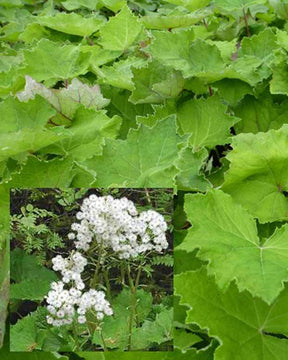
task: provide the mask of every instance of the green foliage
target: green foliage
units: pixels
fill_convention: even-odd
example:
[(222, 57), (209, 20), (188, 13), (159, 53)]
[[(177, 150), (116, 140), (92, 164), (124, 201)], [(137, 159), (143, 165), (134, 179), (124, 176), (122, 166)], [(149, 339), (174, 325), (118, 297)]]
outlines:
[[(144, 0), (136, 1), (114, 0), (0, 0), (1, 43), (0, 49), (0, 247), (1, 270), (0, 305), (0, 344), (3, 339), (8, 295), (7, 282), (7, 239), (9, 235), (9, 192), (11, 188), (63, 187), (68, 190), (59, 194), (51, 216), (43, 217), (26, 209), (26, 215), (17, 213), (17, 223), (21, 232), (18, 241), (25, 250), (34, 267), (40, 263), (49, 267), (50, 254), (59, 248), (68, 231), (63, 224), (68, 223), (67, 216), (59, 216), (61, 211), (74, 212), (82, 195), (68, 187), (88, 188), (98, 186), (105, 188), (112, 186), (150, 187), (171, 187), (176, 196), (174, 222), (169, 228), (175, 228), (175, 268), (177, 293), (188, 307), (175, 305), (175, 352), (168, 352), (71, 354), (61, 358), (74, 360), (138, 358), (161, 360), (179, 359), (186, 360), (269, 359), (287, 360), (287, 305), (284, 301), (287, 281), (288, 159), (287, 97), (288, 93), (288, 5), (286, 0)], [(153, 283), (155, 301), (148, 316), (137, 329), (136, 343), (167, 350), (171, 343), (156, 323), (157, 308), (164, 294)], [(19, 348), (25, 352), (36, 341), (38, 347), (55, 352), (41, 355), (44, 360), (60, 357), (55, 351), (73, 351), (74, 341), (60, 342), (68, 334), (41, 334), (19, 343)], [(38, 305), (44, 291), (33, 279), (15, 279), (10, 291), (18, 298), (13, 307), (30, 294)], [(171, 270), (172, 260), (170, 255), (143, 265), (143, 272), (150, 281), (153, 270), (159, 277), (163, 265)], [(7, 360), (17, 358), (5, 348), (0, 356)], [(50, 218), (52, 229), (41, 227), (38, 221)], [(162, 341), (153, 344), (142, 328)], [(169, 216), (163, 196), (157, 204)], [(156, 195), (149, 188), (148, 197), (155, 206)], [(20, 338), (23, 331), (19, 322), (15, 335)], [(120, 321), (112, 326), (122, 335)], [(101, 339), (97, 338), (96, 348), (102, 350)], [(37, 352), (23, 357), (40, 358)], [(114, 349), (126, 348), (118, 342)], [(44, 248), (49, 253), (47, 259), (43, 255)]]
[(16, 239), (21, 245), (27, 254), (35, 253), (40, 264), (46, 261), (46, 250), (54, 250), (63, 247), (64, 245), (63, 241), (58, 234), (50, 230), (50, 228), (41, 220), (45, 218), (50, 218), (55, 220), (56, 216), (53, 212), (38, 208), (34, 208), (32, 204), (28, 204), (27, 206), (21, 208), (21, 214), (16, 214), (11, 216), (11, 237)]
[[(11, 279), (13, 282), (10, 287), (11, 294), (10, 295), (12, 299), (31, 300), (43, 300), (45, 296), (49, 290), (51, 282), (57, 280), (56, 274), (52, 271), (38, 264), (38, 261), (36, 257), (32, 255), (27, 255), (22, 249), (18, 248), (11, 252)], [(44, 251), (42, 248), (42, 252)]]

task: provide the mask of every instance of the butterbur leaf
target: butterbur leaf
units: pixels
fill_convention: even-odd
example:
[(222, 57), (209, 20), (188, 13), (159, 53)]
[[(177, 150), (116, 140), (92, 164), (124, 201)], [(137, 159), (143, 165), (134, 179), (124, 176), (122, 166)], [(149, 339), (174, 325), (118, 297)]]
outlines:
[(28, 280), (25, 280), (18, 284), (11, 284), (10, 287), (10, 298), (20, 300), (18, 299), (25, 300), (38, 301), (42, 301), (44, 297), (48, 292), (50, 289), (50, 282), (45, 282), (41, 284), (41, 287), (39, 287), (39, 279), (32, 279)]
[(24, 252), (24, 250), (17, 248), (11, 252), (11, 258), (10, 262), (11, 266), (11, 278), (18, 284), (28, 280), (37, 280), (43, 282), (50, 283), (57, 280), (57, 276), (55, 272), (42, 266), (38, 264), (37, 259), (34, 255), (29, 255)]
[(253, 90), (251, 86), (243, 81), (235, 79), (224, 79), (217, 82), (213, 83), (213, 87), (216, 87), (221, 98), (225, 99), (230, 105), (235, 106), (239, 101), (243, 99), (246, 94), (254, 95), (253, 94)]
[(251, 6), (254, 5), (264, 4), (267, 1), (263, 0), (215, 0), (214, 2), (217, 9), (220, 9), (228, 11), (238, 10), (247, 9)]
[(178, 123), (181, 129), (184, 134), (191, 134), (189, 141), (189, 143), (196, 151), (204, 146), (212, 149), (216, 145), (229, 143), (231, 138), (230, 129), (234, 124), (241, 120), (240, 119), (227, 114), (227, 106), (222, 103), (218, 96), (215, 95), (206, 99), (204, 98), (188, 100), (179, 107), (177, 114)]
[(268, 305), (260, 299), (252, 297), (247, 291), (239, 293), (235, 284), (231, 284), (226, 292), (221, 291), (215, 283), (213, 277), (208, 277), (205, 268), (196, 271), (187, 272), (176, 276), (175, 280), (176, 294), (181, 295), (181, 304), (186, 304), (191, 308), (188, 312), (186, 322), (189, 323), (193, 322), (197, 323), (200, 327), (209, 329), (209, 335), (217, 337), (221, 344), (215, 351), (215, 360), (229, 359), (242, 360), (242, 359), (285, 360), (288, 349), (288, 342), (286, 338), (277, 337), (277, 334), (288, 334), (287, 304), (288, 292), (286, 287), (272, 304)]
[(113, 140), (107, 139), (106, 144), (103, 150), (103, 155), (95, 157), (85, 162), (85, 165), (96, 172), (97, 176), (96, 186), (112, 186), (112, 184), (119, 186), (150, 187), (171, 187), (174, 183), (174, 178), (177, 172), (176, 168), (173, 165), (178, 155), (178, 150), (177, 146), (182, 140), (176, 133), (175, 117), (171, 116), (170, 118), (160, 121), (151, 129), (141, 124), (137, 130), (132, 129), (128, 134), (127, 140)]
[(202, 341), (202, 338), (196, 334), (192, 333), (193, 332), (188, 332), (184, 329), (174, 329), (174, 348), (182, 351), (183, 352), (187, 351), (193, 345)]
[(133, 75), (131, 67), (137, 68), (145, 66), (146, 61), (143, 58), (132, 57), (125, 60), (121, 60), (117, 62), (111, 66), (104, 66), (100, 68), (94, 67), (94, 71), (97, 75), (101, 83), (109, 84), (116, 87), (131, 90), (132, 92), (134, 85), (132, 79)]
[(273, 102), (272, 96), (267, 93), (263, 93), (258, 99), (252, 96), (247, 96), (234, 108), (234, 112), (236, 116), (243, 120), (235, 125), (235, 130), (237, 134), (241, 132), (246, 133), (256, 133), (260, 131), (265, 132), (271, 129), (278, 129), (287, 122), (288, 110), (288, 101), (284, 101), (279, 104)]
[(248, 209), (251, 214), (259, 219), (261, 223), (283, 220), (288, 220), (288, 200), (286, 193), (288, 190), (288, 125), (284, 125), (278, 130), (270, 130), (266, 133), (248, 134), (240, 134), (233, 138), (232, 144), (233, 150), (226, 156), (230, 163), (230, 167), (225, 176), (225, 181), (222, 187), (223, 191), (229, 193), (238, 202)]
[(32, 187), (36, 188), (40, 186), (53, 188), (58, 187), (66, 187), (70, 185), (72, 180), (72, 171), (73, 163), (71, 158), (61, 159), (56, 159), (48, 161), (42, 161), (37, 158), (33, 156), (29, 156), (26, 162), (23, 166), (20, 173), (14, 174), (8, 185), (15, 188), (28, 188)]
[(20, 154), (28, 152), (34, 152), (38, 150), (42, 147), (47, 146), (56, 141), (58, 141), (65, 136), (61, 127), (58, 128), (48, 129), (45, 125), (56, 112), (49, 106), (45, 100), (38, 97), (26, 104), (21, 104), (18, 100), (11, 97), (0, 104), (1, 110), (0, 130), (1, 129), (0, 139), (1, 147), (0, 161), (6, 160), (10, 157), (17, 156)]
[(104, 20), (100, 18), (94, 17), (85, 18), (80, 15), (76, 13), (70, 13), (60, 12), (53, 16), (46, 16), (38, 17), (38, 23), (44, 26), (64, 33), (81, 36), (88, 36), (97, 31), (104, 24)]
[(119, 132), (122, 120), (118, 115), (110, 118), (102, 111), (89, 110), (82, 107), (77, 110), (70, 128), (65, 129), (66, 138), (48, 147), (41, 150), (41, 153), (50, 153), (60, 155), (66, 155), (74, 158), (73, 159), (81, 161), (102, 153), (102, 149), (104, 145), (104, 138), (116, 138)]
[(42, 84), (37, 82), (29, 76), (26, 76), (26, 82), (25, 89), (21, 92), (17, 93), (17, 96), (20, 101), (26, 102), (27, 100), (34, 99), (37, 94), (47, 100), (48, 103), (62, 115), (71, 118), (82, 103), (85, 107), (97, 110), (102, 108), (108, 105), (110, 101), (104, 98), (98, 85), (90, 86), (81, 82), (81, 81), (75, 78), (71, 82), (66, 88), (56, 89), (51, 89), (47, 88)]
[(171, 102), (167, 101), (164, 105), (152, 105), (152, 110), (153, 108), (154, 112), (150, 114), (146, 113), (145, 116), (137, 116), (137, 123), (146, 125), (150, 127), (152, 127), (160, 120), (170, 116), (177, 113), (176, 106), (173, 100)]
[(208, 157), (208, 153), (206, 149), (202, 149), (197, 152), (193, 152), (193, 150), (187, 147), (182, 149), (179, 153), (179, 159), (177, 160), (176, 165), (179, 170), (176, 178), (176, 182), (178, 190), (182, 190), (189, 191), (187, 190), (200, 191), (204, 191), (208, 189), (211, 184), (206, 180), (204, 175), (200, 173), (200, 171)]
[(138, 36), (142, 30), (142, 26), (136, 17), (135, 17), (126, 4), (117, 15), (109, 20), (105, 26), (100, 29), (100, 43), (104, 49), (116, 51), (122, 51), (126, 50), (131, 46)]
[(271, 28), (268, 28), (258, 34), (251, 37), (244, 37), (241, 43), (241, 47), (238, 52), (239, 56), (247, 55), (248, 56), (254, 56), (260, 59), (267, 64), (270, 63), (274, 56), (273, 51), (278, 48), (276, 41), (277, 37), (276, 36)]
[(127, 1), (125, 0), (101, 0), (101, 2), (102, 6), (103, 6), (113, 11), (113, 12), (117, 12), (118, 11), (124, 7), (125, 4), (126, 6)]
[(194, 11), (198, 9), (200, 9), (206, 6), (210, 3), (210, 0), (165, 0), (165, 2), (166, 2), (177, 5), (182, 6), (193, 12)]
[(66, 9), (69, 11), (77, 10), (78, 9), (82, 8), (86, 8), (90, 10), (96, 10), (97, 5), (99, 2), (99, 0), (64, 0), (66, 1), (62, 1), (61, 3), (64, 7)]
[(27, 352), (31, 351), (31, 346), (35, 345), (37, 336), (37, 327), (35, 319), (30, 315), (29, 315), (18, 321), (15, 325), (11, 326), (10, 331), (10, 351), (20, 351)]
[(154, 103), (162, 103), (165, 99), (176, 98), (182, 90), (184, 86), (185, 82), (180, 72), (176, 72), (171, 68), (166, 68), (159, 62), (153, 61), (155, 62), (150, 62), (147, 66), (139, 69), (133, 69), (133, 78), (134, 88), (131, 95), (129, 99), (133, 104)]
[(109, 116), (115, 115), (119, 115), (123, 119), (121, 128), (119, 136), (121, 139), (125, 139), (130, 128), (137, 128), (136, 117), (137, 119), (141, 116), (146, 116), (149, 114), (153, 113), (153, 107), (149, 104), (139, 104), (135, 105), (128, 101), (131, 92), (120, 89), (112, 88), (105, 92), (105, 96), (109, 97), (111, 101), (107, 108)]
[(149, 347), (149, 345), (154, 344), (160, 344), (173, 339), (173, 331), (172, 327), (173, 321), (173, 309), (168, 309), (170, 310), (164, 308), (160, 313), (156, 315), (155, 321), (146, 320), (140, 328), (136, 328), (132, 334), (131, 341), (131, 345), (133, 350), (142, 349)]
[[(114, 313), (114, 317), (106, 317), (102, 328), (102, 332), (103, 336), (106, 346), (112, 349), (125, 350), (127, 347), (129, 332), (130, 311), (131, 297), (131, 293), (128, 289), (124, 289), (115, 299), (112, 304)], [(152, 298), (151, 294), (142, 290), (137, 290), (137, 314), (139, 314), (139, 321), (142, 323), (149, 313), (150, 313), (152, 305)], [(99, 344), (103, 346), (103, 341), (98, 331), (95, 331), (93, 339), (93, 343)], [(172, 319), (169, 324), (172, 325)], [(136, 323), (132, 325), (135, 327)]]
[(25, 128), (33, 129), (42, 128), (46, 125), (49, 119), (55, 115), (55, 111), (45, 100), (38, 96), (34, 97), (33, 96), (33, 100), (22, 103), (17, 99), (9, 95), (4, 101), (0, 103), (0, 133), (7, 133), (18, 132)]
[(272, 303), (283, 288), (283, 282), (288, 280), (288, 269), (287, 265), (288, 249), (287, 239), (288, 233), (288, 226), (284, 225), (262, 244), (258, 237), (256, 223), (251, 215), (238, 204), (233, 201), (231, 197), (220, 190), (212, 190), (205, 195), (199, 194), (189, 194), (185, 196), (185, 211), (192, 226), (184, 240), (177, 248), (189, 252), (199, 249), (197, 256), (201, 259), (209, 262), (207, 266), (209, 274), (215, 274), (216, 282), (221, 289), (226, 289), (234, 278), (240, 291), (247, 289), (252, 295), (260, 297), (268, 303)]
[(270, 83), (270, 90), (272, 94), (280, 94), (287, 95), (288, 93), (288, 66), (286, 61), (278, 64), (273, 67), (273, 74), (272, 79)]
[(34, 48), (24, 51), (24, 57), (26, 65), (21, 71), (24, 75), (28, 75), (37, 81), (50, 80), (64, 80), (73, 78), (79, 75), (84, 74), (88, 71), (90, 53), (82, 54), (80, 45), (70, 45), (60, 44), (45, 39), (41, 39)]
[(208, 11), (197, 12), (190, 14), (184, 14), (170, 15), (165, 16), (157, 14), (152, 13), (147, 16), (142, 17), (142, 22), (146, 28), (159, 30), (179, 28), (185, 28), (198, 23), (204, 18), (208, 15)]

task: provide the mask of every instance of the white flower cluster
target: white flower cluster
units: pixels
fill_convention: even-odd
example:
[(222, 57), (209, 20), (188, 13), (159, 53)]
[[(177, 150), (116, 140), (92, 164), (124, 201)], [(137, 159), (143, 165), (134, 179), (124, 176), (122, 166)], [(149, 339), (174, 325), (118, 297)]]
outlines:
[(62, 281), (67, 284), (72, 281), (75, 283), (75, 287), (79, 290), (84, 290), (85, 286), (84, 282), (82, 281), (81, 274), (87, 264), (87, 259), (82, 256), (79, 252), (76, 252), (71, 254), (70, 258), (64, 258), (60, 255), (58, 255), (52, 259), (53, 267), (52, 265), (53, 270), (61, 272), (62, 277)]
[(80, 223), (73, 223), (71, 228), (74, 232), (68, 233), (68, 238), (75, 241), (76, 248), (86, 251), (90, 248), (91, 243), (94, 239), (104, 248), (110, 248), (116, 253), (120, 259), (126, 259), (133, 258), (144, 252), (153, 250), (160, 253), (169, 246), (165, 234), (167, 229), (167, 225), (162, 215), (153, 210), (145, 211), (139, 214), (133, 202), (124, 197), (120, 199), (115, 199), (111, 196), (98, 197), (94, 193), (84, 200), (80, 210), (76, 216)]
[(78, 323), (82, 324), (86, 322), (86, 313), (91, 310), (95, 312), (96, 316), (99, 321), (103, 319), (105, 315), (111, 316), (113, 312), (108, 301), (105, 298), (104, 292), (91, 289), (89, 291), (83, 292), (81, 291), (86, 287), (81, 277), (81, 274), (87, 264), (87, 260), (78, 252), (72, 252), (69, 258), (64, 258), (60, 255), (58, 255), (52, 259), (53, 266), (53, 270), (61, 272), (62, 277), (62, 281), (54, 282), (51, 285), (51, 289), (46, 297), (47, 309), (50, 314), (47, 317), (47, 323), (56, 326), (68, 325), (73, 322), (73, 318), (77, 316)]
[[(127, 259), (136, 257), (140, 254), (149, 251), (161, 252), (168, 247), (165, 233), (167, 229), (167, 225), (162, 215), (152, 210), (145, 211), (139, 214), (133, 202), (124, 197), (120, 199), (115, 199), (111, 196), (99, 197), (95, 195), (91, 195), (84, 200), (80, 210), (75, 216), (81, 223), (73, 223), (71, 228), (74, 232), (67, 235), (69, 239), (74, 240), (76, 249), (87, 251), (94, 240), (104, 249), (110, 249), (117, 254), (120, 259)], [(59, 326), (71, 324), (74, 318), (81, 324), (86, 322), (86, 313), (92, 309), (95, 313), (97, 318), (100, 322), (106, 315), (110, 317), (113, 313), (109, 303), (105, 298), (104, 292), (91, 289), (85, 292), (85, 285), (80, 275), (87, 264), (87, 259), (78, 251), (73, 251), (67, 259), (59, 255), (52, 259), (53, 270), (61, 272), (62, 280), (51, 284), (51, 289), (46, 297), (48, 311), (47, 322), (55, 326)]]

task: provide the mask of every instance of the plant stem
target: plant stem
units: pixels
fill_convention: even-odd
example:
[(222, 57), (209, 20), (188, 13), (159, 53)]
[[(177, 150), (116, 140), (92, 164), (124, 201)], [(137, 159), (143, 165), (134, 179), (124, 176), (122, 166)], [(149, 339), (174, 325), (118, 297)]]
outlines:
[(102, 329), (99, 330), (100, 335), (103, 345), (103, 347), (104, 351), (108, 351), (105, 341), (103, 336)]
[(81, 350), (79, 345), (79, 341), (77, 331), (76, 325), (74, 320), (73, 322), (73, 335), (75, 343), (75, 348), (72, 350), (76, 351), (80, 351)]
[(127, 349), (129, 352), (131, 349), (131, 344), (133, 325), (135, 319), (138, 325), (137, 304), (137, 289), (139, 285), (140, 278), (142, 269), (142, 266), (140, 265), (136, 276), (135, 285), (132, 278), (131, 273), (130, 265), (128, 263), (127, 270), (129, 282), (132, 298), (131, 305), (131, 309), (129, 323), (129, 331)]
[(97, 284), (99, 279), (99, 274), (101, 266), (102, 250), (102, 242), (100, 246), (99, 245), (98, 259), (95, 272), (93, 277), (90, 283), (90, 287), (94, 289)]
[(246, 30), (247, 36), (250, 37), (250, 31), (248, 23), (247, 15), (245, 11), (245, 9), (243, 6), (243, 14)]
[(126, 285), (125, 282), (125, 268), (122, 262), (121, 264), (120, 270), (121, 274), (121, 283), (124, 287)]
[(107, 298), (110, 303), (111, 301), (111, 288), (109, 280), (109, 269), (104, 269), (103, 273), (105, 281), (106, 289)]

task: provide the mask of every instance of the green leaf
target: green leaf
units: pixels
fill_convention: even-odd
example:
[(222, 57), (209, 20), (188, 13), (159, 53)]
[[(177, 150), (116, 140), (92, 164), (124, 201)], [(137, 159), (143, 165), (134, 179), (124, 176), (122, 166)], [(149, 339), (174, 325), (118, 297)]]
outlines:
[(9, 184), (10, 187), (19, 188), (27, 188), (48, 187), (52, 188), (59, 187), (66, 187), (70, 185), (72, 180), (72, 169), (73, 163), (71, 158), (62, 159), (56, 159), (49, 161), (42, 161), (37, 158), (33, 156), (29, 156), (26, 163), (22, 168), (20, 174), (14, 174)]
[(117, 115), (112, 118), (109, 118), (104, 111), (98, 111), (86, 109), (82, 107), (77, 110), (77, 111), (70, 127), (65, 130), (66, 138), (48, 147), (41, 150), (41, 152), (46, 153), (62, 155), (68, 155), (76, 160), (82, 161), (102, 153), (102, 149), (104, 145), (104, 138), (109, 138), (114, 139), (118, 135), (122, 119)]
[(288, 67), (287, 62), (282, 62), (273, 67), (273, 74), (272, 79), (270, 82), (270, 88), (271, 94), (279, 94), (288, 95)]
[(230, 12), (234, 11), (232, 10), (246, 9), (253, 5), (258, 4), (263, 4), (267, 1), (265, 0), (214, 0), (215, 7), (218, 9), (225, 10)]
[(38, 281), (39, 282), (38, 286), (46, 284), (50, 284), (53, 281), (58, 280), (55, 272), (44, 267), (38, 264), (37, 259), (34, 255), (29, 255), (25, 253), (23, 249), (17, 248), (11, 252), (11, 277), (18, 285), (28, 280)]
[(37, 81), (49, 80), (53, 79), (53, 81), (71, 79), (79, 75), (84, 74), (88, 71), (90, 53), (82, 54), (80, 46), (60, 44), (45, 39), (41, 39), (34, 48), (24, 51), (24, 57), (26, 65), (21, 71), (24, 75), (28, 75)]
[(160, 121), (151, 129), (141, 124), (137, 130), (132, 129), (128, 134), (127, 140), (113, 140), (107, 139), (106, 144), (103, 150), (103, 155), (95, 157), (85, 162), (87, 167), (94, 170), (97, 174), (97, 186), (116, 186), (151, 187), (169, 187), (173, 186), (175, 176), (177, 171), (173, 164), (177, 158), (178, 152), (177, 145), (180, 141), (180, 137), (176, 135), (175, 119), (172, 115), (170, 118)]
[(15, 351), (21, 351), (26, 352), (30, 351), (31, 346), (35, 345), (37, 334), (37, 326), (35, 320), (32, 316), (28, 315), (22, 319), (17, 322), (16, 324), (11, 326), (10, 331), (10, 350), (14, 352)]
[[(36, 351), (32, 352), (26, 353), (21, 355), (21, 356), (25, 356), (25, 360), (68, 360), (70, 359), (66, 356), (62, 356), (57, 353), (39, 352)], [(9, 340), (7, 336), (6, 339), (6, 343), (5, 345), (0, 351), (1, 360), (19, 360), (19, 353), (17, 352), (10, 352), (9, 343), (7, 340)], [(28, 349), (25, 348), (25, 351), (29, 351), (31, 346), (35, 344), (35, 342), (30, 344), (28, 344)], [(20, 329), (20, 325), (16, 332), (15, 330), (15, 336), (16, 334), (19, 336)]]
[(181, 295), (181, 304), (187, 304), (190, 308), (186, 321), (188, 323), (193, 322), (197, 323), (200, 327), (209, 329), (209, 335), (217, 337), (222, 344), (215, 350), (215, 360), (226, 359), (257, 359), (270, 360), (272, 354), (272, 358), (276, 360), (285, 360), (288, 349), (288, 343), (287, 339), (278, 337), (277, 334), (288, 334), (287, 319), (287, 300), (288, 294), (287, 289), (283, 290), (277, 299), (269, 306), (261, 300), (257, 298), (253, 298), (248, 292), (239, 293), (236, 286), (233, 284), (223, 293), (216, 285), (213, 277), (207, 277), (206, 271), (203, 267), (200, 271), (188, 272), (176, 276), (175, 282), (176, 294)]
[(215, 95), (208, 98), (192, 99), (184, 103), (179, 107), (177, 115), (178, 123), (181, 129), (184, 134), (191, 134), (189, 141), (189, 143), (193, 148), (196, 151), (204, 146), (211, 148), (217, 145), (221, 144), (223, 145), (230, 142), (230, 128), (240, 120), (227, 114), (227, 106), (222, 104), (218, 96)]
[(288, 170), (287, 166), (288, 156), (288, 126), (284, 125), (278, 130), (270, 130), (266, 133), (250, 134), (241, 134), (233, 138), (232, 144), (233, 150), (226, 156), (230, 163), (230, 167), (225, 176), (225, 181), (222, 187), (223, 191), (229, 193), (238, 202), (248, 209), (251, 214), (259, 219), (261, 223), (288, 219), (288, 199), (285, 192), (288, 192)]
[(239, 56), (254, 56), (260, 59), (267, 64), (271, 63), (275, 54), (272, 52), (278, 48), (276, 41), (277, 37), (276, 36), (271, 28), (268, 28), (258, 34), (251, 37), (244, 37), (241, 43), (241, 47), (238, 53)]
[(8, 96), (4, 101), (0, 103), (0, 111), (1, 115), (0, 122), (0, 133), (16, 133), (20, 131), (24, 128), (34, 129), (36, 130), (45, 126), (50, 118), (55, 115), (55, 111), (45, 100), (38, 96), (29, 102), (23, 103), (11, 96)]
[(72, 117), (81, 104), (87, 108), (98, 110), (108, 105), (110, 100), (104, 98), (101, 93), (100, 88), (98, 85), (91, 86), (84, 84), (79, 80), (75, 78), (66, 88), (56, 89), (49, 89), (42, 84), (38, 83), (29, 76), (26, 76), (26, 82), (25, 89), (17, 94), (18, 99), (23, 102), (35, 98), (35, 96), (39, 95), (45, 99), (50, 103), (52, 107), (65, 117)]
[[(102, 333), (105, 343), (108, 348), (114, 349), (118, 348), (118, 349), (123, 351), (127, 348), (129, 332), (130, 313), (130, 309), (132, 301), (132, 297), (131, 293), (128, 289), (124, 289), (112, 302), (112, 305), (114, 313), (114, 317), (106, 317), (103, 324), (102, 329)], [(151, 294), (141, 289), (137, 291), (137, 312), (139, 321), (141, 324), (150, 312), (152, 305), (152, 298)], [(99, 344), (103, 346), (102, 339), (97, 331), (94, 333), (93, 342)], [(135, 327), (136, 323), (132, 325)]]
[(165, 0), (166, 2), (177, 5), (182, 6), (186, 8), (190, 11), (192, 12), (198, 9), (200, 9), (206, 6), (210, 3), (210, 0)]
[(176, 165), (179, 170), (176, 178), (176, 182), (178, 190), (183, 190), (187, 191), (191, 190), (196, 191), (205, 191), (211, 184), (206, 180), (204, 175), (200, 173), (200, 171), (206, 161), (208, 156), (208, 152), (204, 148), (197, 152), (193, 152), (193, 150), (187, 147), (181, 150), (179, 154), (179, 159), (177, 160)]
[(13, 98), (10, 97), (0, 104), (1, 111), (3, 111), (0, 123), (1, 132), (0, 137), (1, 148), (0, 161), (8, 159), (9, 157), (16, 156), (27, 151), (34, 152), (38, 150), (42, 147), (47, 146), (56, 141), (58, 141), (65, 136), (61, 127), (57, 128), (49, 129), (43, 126), (48, 122), (49, 118), (55, 114), (55, 111), (48, 105), (46, 101), (38, 97), (34, 100), (24, 104)]
[[(100, 29), (100, 43), (103, 48), (108, 50), (119, 51), (124, 51), (128, 49), (133, 43), (135, 41), (142, 30), (142, 26), (136, 17), (135, 17), (126, 4), (117, 15), (109, 20), (107, 24)], [(118, 30), (121, 29), (121, 31)]]
[(199, 247), (198, 257), (202, 260), (209, 261), (207, 267), (210, 274), (215, 274), (216, 281), (221, 289), (226, 289), (234, 278), (240, 291), (247, 289), (255, 296), (263, 298), (266, 302), (271, 303), (276, 298), (283, 288), (283, 281), (288, 280), (288, 270), (287, 266), (288, 248), (287, 242), (288, 226), (283, 225), (281, 229), (277, 229), (273, 235), (262, 244), (258, 237), (256, 224), (252, 216), (244, 209), (233, 201), (231, 197), (219, 190), (212, 190), (206, 194), (186, 194), (185, 199), (185, 211), (189, 220), (193, 225), (184, 240), (177, 248), (188, 252), (192, 252)]
[(99, 30), (100, 27), (104, 24), (104, 20), (100, 18), (94, 17), (90, 17), (86, 18), (80, 15), (81, 14), (60, 12), (53, 16), (46, 16), (38, 17), (38, 23), (43, 26), (47, 27), (54, 30), (69, 34), (81, 36), (88, 36), (95, 32)]
[(101, 69), (94, 66), (94, 71), (97, 75), (99, 79), (99, 83), (103, 83), (111, 85), (120, 88), (126, 89), (132, 91), (134, 86), (132, 79), (133, 75), (131, 67), (138, 68), (144, 66), (146, 62), (143, 58), (131, 57), (124, 60), (120, 60), (111, 66), (102, 66)]
[(152, 105), (152, 110), (153, 108), (154, 112), (149, 114), (147, 110), (147, 113), (143, 116), (137, 116), (137, 123), (139, 124), (143, 124), (150, 127), (153, 127), (159, 120), (164, 119), (174, 114), (176, 114), (176, 107), (174, 101), (172, 100), (171, 102), (167, 101), (164, 105)]
[(21, 282), (17, 284), (11, 284), (10, 287), (10, 295), (11, 299), (16, 299), (33, 301), (42, 301), (45, 295), (47, 295), (47, 294), (50, 289), (50, 281), (48, 282), (43, 281), (39, 279), (29, 279)]
[(154, 103), (162, 103), (165, 99), (176, 98), (182, 90), (184, 86), (185, 82), (180, 72), (173, 71), (173, 69), (164, 67), (161, 63), (154, 61), (149, 63), (146, 67), (139, 69), (133, 69), (133, 78), (134, 88), (131, 95), (129, 99), (133, 104)]
[(236, 116), (242, 119), (242, 121), (236, 124), (235, 127), (236, 133), (250, 133), (265, 132), (271, 129), (279, 129), (283, 124), (287, 123), (288, 111), (288, 102), (284, 101), (280, 104), (274, 103), (272, 96), (268, 93), (264, 93), (257, 99), (252, 96), (247, 96), (234, 108), (234, 112)]
[(174, 348), (179, 350), (183, 352), (187, 351), (190, 348), (195, 344), (202, 341), (202, 338), (198, 336), (198, 335), (191, 332), (188, 332), (184, 329), (175, 329), (174, 332)]
[(99, 0), (66, 0), (61, 2), (61, 4), (69, 11), (77, 10), (78, 9), (82, 8), (86, 8), (90, 10), (96, 10), (96, 8), (99, 2)]
[(170, 310), (164, 308), (160, 313), (156, 315), (155, 321), (146, 320), (140, 328), (137, 328), (133, 331), (131, 340), (132, 350), (138, 350), (147, 348), (151, 344), (155, 343), (160, 344), (167, 341), (172, 340), (173, 336), (173, 331), (172, 327), (173, 321), (173, 309), (168, 309)]
[(246, 94), (248, 94), (253, 95), (253, 91), (252, 87), (248, 84), (240, 80), (234, 79), (224, 79), (217, 82), (213, 83), (213, 87), (216, 87), (221, 98), (222, 98), (231, 105), (234, 106), (238, 104), (240, 100), (242, 100)]
[(124, 5), (128, 2), (125, 0), (101, 0), (101, 4), (105, 7), (115, 12), (119, 11), (120, 9), (124, 7)]
[[(199, 12), (188, 14), (179, 14), (175, 15), (171, 14), (164, 16), (162, 14), (152, 13), (147, 16), (143, 16), (141, 20), (147, 29), (153, 29), (160, 30), (167, 29), (182, 28), (186, 28), (192, 25), (199, 23), (205, 16), (209, 15), (207, 11)], [(209, 2), (211, 0), (205, 0)]]
[(105, 96), (110, 97), (110, 103), (107, 108), (109, 116), (118, 115), (123, 119), (122, 124), (120, 131), (119, 138), (125, 139), (130, 128), (137, 128), (136, 118), (137, 116), (137, 122), (140, 116), (146, 116), (154, 111), (150, 104), (139, 104), (135, 105), (128, 101), (130, 94), (130, 92), (116, 88), (112, 88), (105, 92)]
[(193, 76), (203, 75), (206, 73), (218, 73), (224, 71), (224, 63), (219, 50), (215, 44), (211, 44), (200, 39), (197, 39), (192, 42), (194, 35), (192, 31), (180, 31), (173, 33), (173, 32), (153, 32), (154, 39), (152, 43), (148, 48), (149, 53), (157, 60), (166, 66), (170, 66), (177, 70), (182, 71), (184, 77), (187, 78)]

